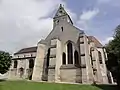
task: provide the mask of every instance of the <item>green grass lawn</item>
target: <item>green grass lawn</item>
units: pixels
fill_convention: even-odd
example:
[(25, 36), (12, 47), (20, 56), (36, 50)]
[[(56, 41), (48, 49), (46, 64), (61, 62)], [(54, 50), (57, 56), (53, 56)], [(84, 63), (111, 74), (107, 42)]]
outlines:
[(62, 84), (48, 83), (36, 82), (22, 81), (1, 81), (0, 84), (0, 90), (117, 90), (116, 87), (117, 86), (111, 85), (99, 85), (95, 86), (91, 85), (83, 85), (69, 84)]

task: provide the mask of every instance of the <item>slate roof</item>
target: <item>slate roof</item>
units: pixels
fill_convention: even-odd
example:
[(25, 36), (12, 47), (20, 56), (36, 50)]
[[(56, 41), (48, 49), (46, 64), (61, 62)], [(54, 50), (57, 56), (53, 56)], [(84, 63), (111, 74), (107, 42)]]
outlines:
[(96, 47), (103, 47), (103, 45), (97, 40), (99, 39), (97, 39), (93, 36), (88, 36), (88, 38), (89, 40), (94, 42)]
[(33, 47), (24, 48), (15, 53), (14, 54), (14, 55), (19, 54), (26, 53), (37, 52), (37, 46)]

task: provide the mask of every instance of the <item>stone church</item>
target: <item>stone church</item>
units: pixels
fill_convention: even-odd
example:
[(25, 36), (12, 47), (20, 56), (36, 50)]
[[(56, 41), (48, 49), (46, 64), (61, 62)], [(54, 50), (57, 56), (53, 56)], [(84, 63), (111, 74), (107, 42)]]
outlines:
[(24, 48), (14, 54), (12, 61), (12, 64), (9, 71), (9, 79), (27, 79), (37, 81), (59, 82), (77, 83), (90, 84), (94, 83), (105, 84), (112, 83), (113, 81), (111, 74), (107, 69), (106, 66), (105, 61), (107, 60), (107, 56), (106, 51), (102, 44), (93, 36), (88, 36), (83, 32), (85, 31), (81, 30), (74, 26), (72, 21), (70, 17), (62, 5), (60, 5), (53, 19), (53, 28), (52, 30), (47, 37), (43, 40), (39, 41), (36, 47), (32, 47)]

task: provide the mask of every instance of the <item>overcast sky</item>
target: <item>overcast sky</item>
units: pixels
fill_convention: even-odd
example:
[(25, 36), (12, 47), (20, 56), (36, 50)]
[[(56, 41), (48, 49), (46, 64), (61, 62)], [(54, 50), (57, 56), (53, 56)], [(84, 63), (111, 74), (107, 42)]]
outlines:
[(92, 35), (96, 37), (104, 44), (108, 42), (112, 37), (115, 28), (119, 23), (120, 25), (120, 0), (0, 0), (0, 50), (9, 51), (7, 52), (13, 53), (22, 48), (32, 46), (36, 46), (38, 41), (40, 41), (41, 38), (45, 38), (52, 29), (52, 19), (54, 16), (59, 6), (59, 4), (63, 4), (66, 11), (68, 12), (72, 19), (74, 23), (74, 25), (84, 30), (87, 35)]

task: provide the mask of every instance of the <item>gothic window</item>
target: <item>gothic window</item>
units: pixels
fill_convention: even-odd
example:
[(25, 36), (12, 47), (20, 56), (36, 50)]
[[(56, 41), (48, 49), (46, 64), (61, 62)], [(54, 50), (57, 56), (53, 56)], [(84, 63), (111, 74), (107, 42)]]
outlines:
[(100, 64), (102, 64), (102, 56), (100, 51), (98, 51), (98, 55)]
[(66, 63), (66, 55), (63, 51), (62, 58), (62, 62), (64, 66)]
[(29, 68), (33, 68), (34, 66), (34, 61), (35, 60), (31, 59), (29, 61)]
[(75, 65), (78, 65), (79, 63), (79, 58), (77, 50), (76, 52), (75, 50), (74, 55)]
[(16, 59), (14, 62), (14, 68), (17, 68), (17, 65), (18, 63)]
[(73, 56), (72, 43), (70, 41), (67, 45), (67, 49), (68, 57), (68, 64), (73, 64)]

